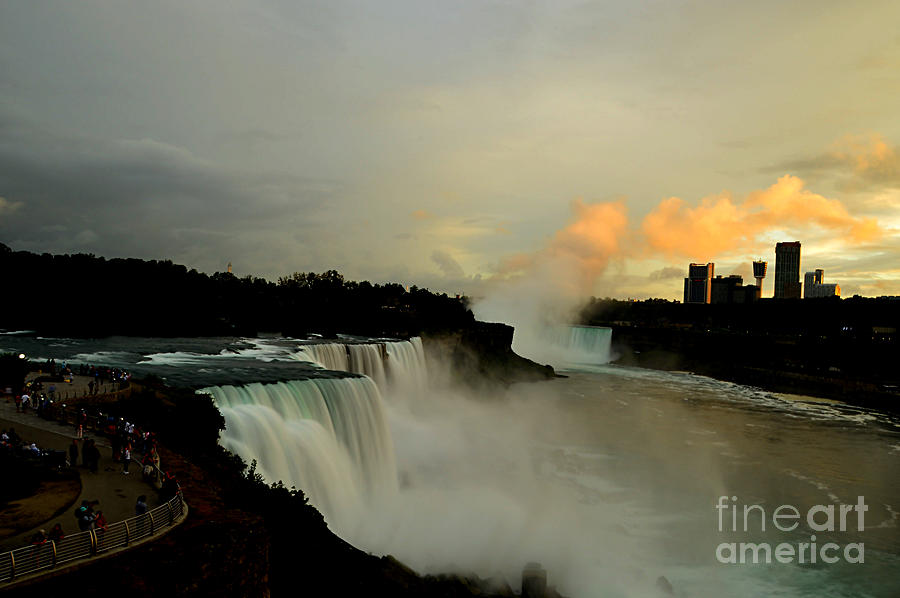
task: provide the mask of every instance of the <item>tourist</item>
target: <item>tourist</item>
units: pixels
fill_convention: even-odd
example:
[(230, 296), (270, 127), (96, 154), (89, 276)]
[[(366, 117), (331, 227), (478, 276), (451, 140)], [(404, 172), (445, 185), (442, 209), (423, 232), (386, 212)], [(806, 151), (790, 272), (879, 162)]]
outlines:
[(131, 460), (131, 447), (130, 443), (126, 442), (122, 454), (123, 469), (122, 474), (127, 476), (129, 473), (129, 467)]
[(103, 514), (102, 510), (98, 510), (95, 515), (94, 526), (95, 530), (105, 532), (108, 528), (108, 523)]
[(41, 529), (33, 535), (31, 539), (31, 544), (35, 546), (39, 546), (44, 544), (47, 540), (47, 535), (44, 529)]
[(89, 512), (90, 504), (88, 500), (83, 500), (80, 506), (76, 508), (73, 514), (78, 524), (79, 528), (83, 531), (82, 525), (82, 521), (85, 515)]
[(95, 517), (94, 524), (94, 528), (97, 541), (97, 550), (100, 551), (104, 549), (104, 542), (105, 534), (108, 529), (108, 524), (102, 511), (98, 510)]
[(140, 495), (137, 500), (135, 506), (135, 515), (141, 515), (147, 512), (148, 507), (147, 504), (147, 499), (146, 495)]
[(65, 534), (62, 528), (60, 523), (56, 523), (48, 535), (48, 539), (52, 541), (57, 545), (61, 543), (65, 536)]

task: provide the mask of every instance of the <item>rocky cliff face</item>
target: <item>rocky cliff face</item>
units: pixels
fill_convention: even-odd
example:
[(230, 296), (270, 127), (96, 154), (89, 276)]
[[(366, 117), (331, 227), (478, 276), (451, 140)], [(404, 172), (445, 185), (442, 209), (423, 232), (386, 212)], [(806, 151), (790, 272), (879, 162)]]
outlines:
[(471, 386), (498, 385), (506, 386), (515, 382), (537, 381), (553, 378), (556, 374), (551, 366), (538, 364), (513, 352), (511, 347), (514, 330), (512, 326), (500, 323), (476, 322), (458, 331), (423, 335), (423, 345), (429, 360), (447, 363), (454, 378)]

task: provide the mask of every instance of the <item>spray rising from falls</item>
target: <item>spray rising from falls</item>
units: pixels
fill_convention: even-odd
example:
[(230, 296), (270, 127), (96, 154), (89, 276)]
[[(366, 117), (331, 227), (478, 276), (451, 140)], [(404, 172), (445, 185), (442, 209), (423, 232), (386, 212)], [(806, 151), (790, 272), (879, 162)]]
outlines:
[(371, 379), (365, 377), (321, 378), (270, 384), (250, 384), (243, 386), (213, 386), (201, 391), (212, 395), (227, 424), (221, 440), (222, 445), (247, 460), (257, 459), (259, 472), (269, 481), (280, 480), (303, 489), (328, 520), (343, 512), (354, 512), (371, 499), (391, 495), (397, 489), (397, 475), (393, 442), (385, 420), (380, 393)]
[[(207, 388), (227, 421), (221, 444), (247, 460), (257, 459), (259, 472), (270, 482), (280, 480), (303, 490), (337, 535), (365, 551), (393, 555), (420, 572), (457, 570), (514, 581), (523, 564), (536, 559), (562, 578), (591, 587), (598, 562), (620, 571), (624, 554), (634, 554), (627, 537), (595, 547), (596, 535), (613, 535), (626, 513), (612, 505), (612, 514), (580, 499), (593, 488), (551, 474), (559, 467), (572, 477), (570, 453), (548, 448), (545, 443), (557, 438), (558, 427), (567, 429), (558, 435), (565, 443), (577, 442), (563, 422), (555, 400), (546, 400), (544, 386), (517, 387), (484, 401), (429, 381), (421, 340), (405, 341), (307, 345), (304, 352), (332, 365), (344, 364), (384, 376), (386, 402), (370, 377), (339, 377), (322, 371), (322, 378), (271, 384), (254, 384)], [(571, 333), (557, 342), (596, 349), (595, 330)], [(583, 460), (589, 468), (606, 461), (592, 452)], [(598, 483), (601, 492), (617, 492), (615, 487)]]

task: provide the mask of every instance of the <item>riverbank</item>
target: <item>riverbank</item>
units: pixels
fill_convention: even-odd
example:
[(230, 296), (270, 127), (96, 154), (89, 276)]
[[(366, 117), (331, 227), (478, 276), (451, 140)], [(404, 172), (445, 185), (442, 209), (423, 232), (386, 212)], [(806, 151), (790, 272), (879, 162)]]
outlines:
[(802, 343), (768, 336), (740, 335), (719, 332), (611, 325), (613, 364), (669, 371), (688, 371), (722, 380), (761, 388), (768, 391), (837, 400), (853, 405), (893, 412), (900, 412), (900, 390), (882, 382), (873, 382), (858, 377), (852, 369), (846, 371), (832, 366), (822, 366), (814, 353), (807, 351)]

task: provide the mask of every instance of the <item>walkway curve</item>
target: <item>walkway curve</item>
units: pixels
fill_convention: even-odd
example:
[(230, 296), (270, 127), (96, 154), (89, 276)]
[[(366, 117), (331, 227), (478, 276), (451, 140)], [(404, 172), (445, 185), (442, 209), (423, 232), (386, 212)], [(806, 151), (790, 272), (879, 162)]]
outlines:
[(188, 510), (180, 489), (177, 494), (168, 501), (144, 514), (110, 524), (106, 530), (91, 530), (68, 536), (58, 543), (49, 540), (37, 545), (26, 546), (0, 554), (0, 589), (4, 589), (17, 582), (38, 577), (42, 574), (71, 567), (91, 559), (110, 555), (157, 538), (185, 520)]

